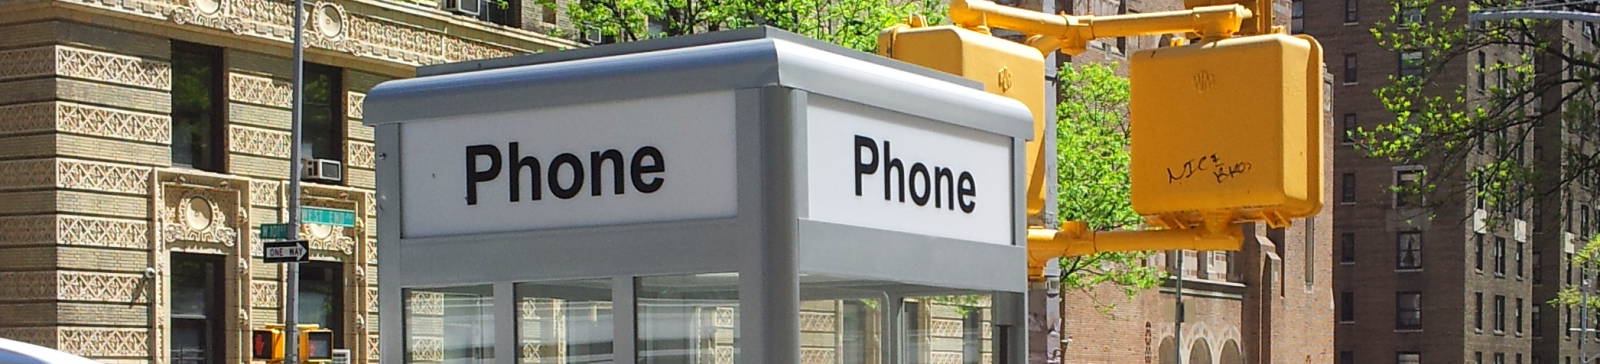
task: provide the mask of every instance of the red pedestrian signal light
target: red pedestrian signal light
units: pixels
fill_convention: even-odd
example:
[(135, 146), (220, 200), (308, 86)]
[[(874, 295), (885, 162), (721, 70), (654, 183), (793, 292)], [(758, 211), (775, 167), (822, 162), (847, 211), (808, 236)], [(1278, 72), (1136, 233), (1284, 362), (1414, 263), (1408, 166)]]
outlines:
[(303, 353), (302, 357), (310, 361), (332, 361), (333, 335), (331, 331), (323, 329), (306, 331), (302, 337)]
[(271, 361), (275, 361), (282, 360), (282, 347), (281, 332), (273, 329), (258, 329), (252, 331), (251, 347), (253, 359), (259, 359)]

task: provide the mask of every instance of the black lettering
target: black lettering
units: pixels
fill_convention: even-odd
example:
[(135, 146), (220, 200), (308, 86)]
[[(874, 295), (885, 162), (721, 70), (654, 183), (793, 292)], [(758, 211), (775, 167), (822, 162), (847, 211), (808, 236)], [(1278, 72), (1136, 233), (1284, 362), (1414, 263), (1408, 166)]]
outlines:
[[(468, 205), (475, 205), (477, 201), (477, 183), (493, 180), (498, 176), (501, 166), (500, 150), (492, 145), (474, 145), (465, 147), (466, 169), (466, 199)], [(489, 158), (489, 167), (484, 170), (478, 170), (476, 162), (479, 156), (485, 156)]]
[(624, 173), (623, 157), (621, 153), (614, 149), (609, 149), (602, 152), (590, 152), (591, 184), (591, 196), (599, 196), (603, 193), (602, 174), (603, 166), (604, 162), (608, 160), (612, 161), (613, 171), (612, 177), (614, 188), (614, 193), (618, 195), (624, 194), (625, 185), (623, 177)]
[[(569, 199), (575, 196), (581, 191), (584, 181), (584, 168), (580, 159), (576, 156), (570, 153), (562, 153), (553, 159), (548, 172), (548, 184), (553, 194), (557, 197), (563, 199)], [(572, 171), (572, 183), (568, 186), (562, 186), (559, 176), (563, 165), (569, 166)]]
[[(855, 196), (862, 196), (863, 183), (862, 179), (864, 175), (876, 173), (878, 166), (878, 151), (876, 145), (876, 141), (868, 137), (857, 135), (854, 137), (855, 145)], [(863, 151), (869, 153), (872, 161), (864, 163), (862, 157)]]
[(946, 207), (952, 210), (955, 208), (955, 185), (952, 169), (940, 167), (935, 167), (934, 172), (933, 184), (934, 204), (935, 208), (942, 207)]
[(531, 201), (541, 200), (542, 194), (541, 175), (543, 174), (540, 161), (536, 158), (531, 156), (525, 157), (519, 157), (519, 143), (513, 142), (508, 145), (507, 159), (514, 162), (510, 167), (509, 201), (516, 202), (520, 200), (520, 185), (521, 171), (525, 168), (530, 169), (530, 181)]
[[(925, 206), (928, 202), (932, 189), (929, 172), (926, 166), (919, 162), (912, 164), (909, 181), (912, 198), (914, 203), (919, 206)], [(917, 182), (921, 180), (921, 191), (919, 194)]]
[(957, 199), (961, 209), (965, 213), (971, 213), (975, 210), (976, 200), (968, 201), (968, 197), (975, 197), (976, 192), (975, 187), (975, 182), (972, 176), (969, 172), (963, 172), (958, 176)]
[(884, 172), (884, 200), (891, 200), (891, 177), (898, 177), (898, 202), (905, 202), (906, 192), (906, 181), (905, 170), (903, 162), (896, 158), (892, 158), (891, 151), (891, 143), (886, 140), (882, 143), (884, 166), (883, 168)]
[[(661, 173), (665, 171), (665, 163), (663, 155), (658, 148), (651, 146), (645, 146), (638, 149), (632, 157), (631, 178), (635, 189), (643, 193), (654, 193), (664, 185), (664, 177), (654, 177), (649, 182), (645, 181), (645, 174)], [(647, 157), (651, 159), (649, 164), (644, 163)]]

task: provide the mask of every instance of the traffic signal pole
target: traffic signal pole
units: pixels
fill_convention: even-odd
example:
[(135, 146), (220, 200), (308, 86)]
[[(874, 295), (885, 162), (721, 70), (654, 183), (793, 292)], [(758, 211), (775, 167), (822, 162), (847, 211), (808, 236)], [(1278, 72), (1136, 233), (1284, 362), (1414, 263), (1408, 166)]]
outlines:
[[(302, 121), (303, 101), (303, 18), (304, 0), (294, 0), (293, 39), (292, 53), (293, 71), (290, 164), (288, 203), (288, 240), (298, 240), (301, 221), (300, 211), (301, 189), (301, 181), (303, 170), (301, 143), (303, 139)], [(285, 299), (283, 313), (286, 355), (283, 356), (286, 364), (295, 364), (299, 363), (298, 306), (299, 262), (288, 262), (286, 268)]]

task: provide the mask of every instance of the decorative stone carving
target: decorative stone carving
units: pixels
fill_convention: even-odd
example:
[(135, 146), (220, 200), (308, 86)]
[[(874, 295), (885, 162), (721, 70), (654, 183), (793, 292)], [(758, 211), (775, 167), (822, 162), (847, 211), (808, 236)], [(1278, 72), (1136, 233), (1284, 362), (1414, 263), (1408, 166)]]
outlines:
[(939, 337), (962, 337), (963, 322), (958, 320), (931, 319), (930, 322), (930, 332), (932, 336)]
[(58, 159), (56, 165), (57, 186), (62, 188), (75, 189), (84, 189), (109, 192), (117, 192), (135, 194), (145, 194), (149, 192), (148, 185), (150, 169), (96, 162), (66, 159)]
[(251, 204), (257, 206), (275, 207), (280, 205), (280, 199), (281, 193), (280, 189), (281, 183), (276, 181), (264, 180), (251, 180)]
[(367, 169), (375, 169), (375, 145), (372, 143), (353, 141), (347, 143), (348, 147), (347, 150), (349, 154), (347, 158), (351, 167)]
[(415, 337), (411, 339), (410, 352), (412, 361), (416, 362), (439, 361), (443, 361), (442, 348), (442, 340), (439, 338)]
[(58, 349), (69, 353), (91, 357), (140, 357), (147, 356), (149, 351), (147, 346), (148, 332), (144, 329), (110, 328), (75, 328), (62, 328), (58, 330), (59, 344)]
[[(292, 104), (292, 85), (288, 82), (266, 77), (236, 73), (229, 73), (229, 99), (247, 103), (285, 108), (290, 108)], [(264, 3), (269, 1), (258, 1)]]
[(47, 327), (19, 327), (17, 328), (0, 328), (0, 337), (42, 346), (51, 347), (55, 347), (57, 342), (56, 329)]
[(142, 275), (87, 272), (60, 272), (57, 281), (58, 291), (57, 298), (62, 300), (127, 303), (145, 303), (149, 300), (146, 279)]
[(346, 19), (346, 15), (342, 6), (331, 2), (320, 2), (315, 5), (315, 10), (312, 11), (313, 18), (311, 22), (312, 30), (322, 37), (331, 40), (336, 40), (340, 39), (344, 32), (344, 19)]
[(320, 224), (304, 223), (300, 225), (300, 237), (309, 241), (310, 248), (314, 251), (318, 250), (339, 252), (347, 256), (354, 256), (355, 241), (353, 237), (347, 235), (346, 231), (355, 229)]
[(366, 290), (367, 303), (366, 312), (373, 313), (378, 313), (378, 292), (377, 288), (369, 287)]
[(222, 7), (222, 0), (189, 0), (189, 6), (199, 13), (206, 15), (214, 15), (220, 12)]
[(162, 115), (112, 109), (60, 101), (17, 104), (0, 106), (0, 115), (7, 115), (8, 121), (0, 124), (0, 134), (31, 133), (54, 131), (64, 133), (96, 136), (151, 143), (170, 143), (170, 118)]
[(721, 328), (733, 328), (737, 319), (737, 307), (716, 307), (713, 318), (714, 326)]
[(58, 216), (56, 220), (56, 231), (60, 244), (118, 248), (148, 248), (148, 223), (141, 221), (121, 220), (71, 216)]
[(0, 190), (11, 189), (50, 187), (55, 186), (52, 180), (55, 164), (49, 159), (33, 159), (29, 160), (0, 161), (0, 170), (6, 173), (0, 173)]
[(66, 46), (56, 46), (57, 71), (60, 75), (163, 90), (171, 90), (171, 65), (165, 62), (144, 59), (137, 57), (121, 55)]
[[(55, 228), (54, 219), (48, 216), (17, 216), (13, 217), (0, 217), (0, 246), (15, 244), (18, 245), (51, 244), (55, 242)], [(5, 296), (1, 292), (0, 297)]]
[(279, 292), (280, 286), (277, 282), (265, 281), (253, 281), (250, 283), (251, 295), (251, 306), (261, 308), (279, 308)]
[(192, 189), (172, 201), (176, 201), (162, 209), (163, 217), (163, 235), (167, 243), (181, 240), (214, 243), (219, 243), (232, 248), (239, 237), (238, 230), (232, 226), (227, 214), (211, 196)]
[(833, 332), (836, 327), (836, 317), (833, 313), (810, 312), (800, 312), (800, 328), (802, 331), (819, 332)]
[(962, 363), (962, 357), (963, 353), (959, 352), (933, 352), (929, 354), (929, 361), (933, 364), (958, 364)]
[(834, 349), (830, 348), (802, 348), (800, 354), (802, 364), (828, 364), (836, 362), (836, 353)]
[(55, 291), (57, 287), (55, 283), (56, 276), (53, 272), (45, 271), (34, 271), (32, 272), (0, 272), (0, 296), (8, 300), (17, 300), (21, 301), (34, 300), (50, 300), (56, 297)]
[(364, 93), (352, 91), (347, 91), (347, 106), (346, 104), (347, 117), (353, 119), (363, 119), (364, 111), (363, 107), (366, 94)]
[(119, 110), (65, 102), (56, 102), (57, 128), (60, 132), (110, 137), (143, 142), (165, 144), (171, 141), (171, 120), (169, 116)]
[(375, 334), (369, 333), (366, 338), (368, 348), (369, 362), (380, 362), (380, 356), (379, 345), (380, 343), (379, 336)]
[(230, 130), (230, 150), (234, 152), (287, 159), (291, 152), (290, 147), (292, 135), (287, 132), (235, 125), (231, 125)]
[(410, 291), (407, 300), (408, 314), (422, 316), (437, 316), (443, 314), (443, 294), (438, 292), (416, 291)]
[(0, 80), (47, 75), (55, 73), (54, 46), (42, 46), (40, 47), (26, 48), (4, 51), (0, 51)]

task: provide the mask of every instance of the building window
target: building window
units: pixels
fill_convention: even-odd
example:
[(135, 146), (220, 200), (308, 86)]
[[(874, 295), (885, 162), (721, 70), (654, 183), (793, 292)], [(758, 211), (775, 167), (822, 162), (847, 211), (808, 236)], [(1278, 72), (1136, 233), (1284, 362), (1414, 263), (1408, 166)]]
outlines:
[(1483, 357), (1482, 352), (1474, 352), (1473, 355), (1473, 364), (1483, 364)]
[(1572, 261), (1572, 253), (1567, 253), (1563, 256), (1565, 260), (1562, 263), (1565, 268), (1565, 284), (1570, 285), (1573, 283), (1573, 267), (1571, 263)]
[[(1536, 304), (1531, 307), (1531, 329), (1535, 337), (1542, 337), (1541, 306)], [(1536, 359), (1535, 362), (1539, 362)]]
[(1418, 7), (1410, 6), (1402, 6), (1400, 13), (1400, 25), (1414, 25), (1421, 26), (1424, 20), (1422, 9)]
[(1343, 83), (1347, 85), (1356, 84), (1357, 82), (1357, 57), (1356, 53), (1346, 53), (1343, 58), (1344, 62)]
[(1396, 294), (1396, 330), (1420, 330), (1422, 313), (1421, 310), (1421, 296), (1420, 292), (1401, 292)]
[(1344, 22), (1348, 24), (1359, 22), (1359, 0), (1344, 0)]
[(1505, 305), (1506, 301), (1504, 295), (1495, 295), (1493, 303), (1493, 314), (1494, 332), (1500, 334), (1504, 332), (1505, 328)]
[(1520, 279), (1524, 277), (1524, 268), (1525, 268), (1523, 252), (1525, 246), (1525, 242), (1518, 241), (1516, 244), (1516, 248), (1514, 252), (1515, 272), (1516, 277)]
[(220, 173), (224, 171), (226, 156), (226, 117), (225, 76), (226, 68), (223, 62), (223, 52), (221, 48), (178, 41), (172, 41), (172, 80), (171, 103), (172, 113), (171, 156), (173, 165)]
[[(1315, 217), (1309, 217), (1304, 220), (1305, 226), (1305, 232), (1303, 252), (1304, 252), (1303, 260), (1304, 282), (1307, 289), (1313, 288), (1314, 282), (1314, 274), (1316, 270), (1316, 257), (1315, 253), (1318, 251), (1316, 242), (1317, 238)], [(1208, 262), (1210, 260), (1203, 260)]]
[(1477, 90), (1482, 91), (1486, 88), (1486, 74), (1488, 70), (1487, 68), (1486, 53), (1482, 51), (1477, 51), (1477, 69), (1474, 75), (1475, 79), (1475, 83)]
[(1484, 246), (1485, 245), (1484, 238), (1484, 234), (1480, 233), (1475, 233), (1475, 238), (1474, 242), (1475, 250), (1475, 270), (1481, 273), (1484, 265), (1484, 255), (1485, 251)]
[(342, 69), (334, 67), (307, 63), (304, 69), (304, 109), (302, 118), (303, 138), (301, 149), (303, 158), (335, 160), (343, 162), (345, 130), (342, 109), (344, 104), (342, 82)]
[(1425, 70), (1423, 59), (1423, 53), (1420, 51), (1407, 51), (1399, 53), (1398, 64), (1398, 75), (1403, 78), (1410, 77), (1422, 77)]
[(1421, 232), (1402, 232), (1397, 234), (1397, 269), (1422, 269), (1422, 264), (1421, 249), (1422, 239)]
[(1355, 364), (1355, 355), (1353, 351), (1345, 350), (1347, 351), (1340, 351), (1338, 354), (1338, 364)]
[(346, 347), (344, 342), (343, 321), (344, 302), (343, 298), (344, 278), (342, 272), (342, 263), (316, 261), (300, 264), (299, 273), (299, 299), (298, 304), (300, 324), (317, 324), (333, 333), (334, 347), (339, 348)]
[(1494, 256), (1494, 272), (1496, 276), (1504, 276), (1505, 272), (1506, 241), (1503, 237), (1499, 237), (1495, 237)]
[(1297, 34), (1304, 33), (1304, 0), (1293, 0), (1292, 4), (1291, 25), (1291, 32)]
[(513, 27), (518, 27), (520, 22), (519, 17), (521, 5), (521, 0), (458, 0), (461, 1), (481, 1), (480, 6), (480, 12), (476, 17), (480, 20), (496, 24)]
[(1495, 364), (1506, 364), (1505, 361), (1505, 357), (1504, 353), (1494, 353), (1493, 359), (1494, 363)]
[(1340, 203), (1351, 204), (1356, 203), (1356, 175), (1353, 173), (1344, 173), (1341, 175), (1340, 188)]
[(223, 339), (223, 323), (225, 318), (222, 314), (223, 275), (222, 256), (194, 254), (172, 253), (171, 259), (169, 296), (170, 300), (171, 355), (173, 363), (193, 364), (222, 362), (224, 350)]
[(1420, 353), (1416, 352), (1397, 352), (1396, 363), (1399, 364), (1421, 364)]
[(1483, 327), (1483, 296), (1481, 292), (1474, 292), (1474, 327), (1475, 331), (1481, 332)]
[(1354, 316), (1355, 311), (1354, 302), (1354, 293), (1346, 291), (1340, 293), (1339, 321), (1342, 323), (1353, 323), (1355, 319)]
[(541, 21), (549, 25), (554, 25), (558, 22), (559, 6), (555, 5), (549, 6), (542, 6)]
[(1354, 233), (1341, 233), (1340, 254), (1340, 263), (1354, 263), (1356, 258), (1355, 237)]
[(1400, 167), (1395, 170), (1395, 197), (1394, 204), (1397, 209), (1403, 208), (1422, 207), (1425, 202), (1421, 193), (1421, 181), (1424, 171), (1419, 167)]
[(1539, 249), (1534, 249), (1532, 255), (1533, 264), (1531, 264), (1531, 267), (1533, 279), (1533, 284), (1537, 285), (1542, 284), (1542, 272), (1541, 263), (1542, 251)]
[(1342, 128), (1341, 143), (1346, 144), (1352, 144), (1355, 142), (1354, 138), (1354, 134), (1358, 125), (1357, 124), (1357, 114), (1353, 113), (1348, 113), (1343, 115)]
[(1520, 336), (1523, 332), (1523, 298), (1517, 298), (1514, 303), (1513, 312), (1513, 327), (1516, 334)]

